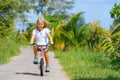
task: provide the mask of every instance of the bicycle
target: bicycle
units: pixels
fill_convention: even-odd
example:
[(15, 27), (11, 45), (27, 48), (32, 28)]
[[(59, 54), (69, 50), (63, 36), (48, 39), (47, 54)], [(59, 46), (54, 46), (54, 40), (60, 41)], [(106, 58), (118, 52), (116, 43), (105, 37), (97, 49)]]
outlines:
[[(40, 75), (43, 76), (44, 72), (44, 56), (45, 58), (44, 53), (43, 51), (47, 48), (49, 48), (47, 47), (51, 45), (50, 44), (46, 45), (38, 45), (34, 43), (32, 45), (33, 47), (37, 46), (38, 50), (38, 52), (40, 52), (39, 56), (40, 54), (39, 64), (38, 62), (38, 67), (40, 71)], [(46, 70), (46, 72), (47, 72), (47, 71)]]

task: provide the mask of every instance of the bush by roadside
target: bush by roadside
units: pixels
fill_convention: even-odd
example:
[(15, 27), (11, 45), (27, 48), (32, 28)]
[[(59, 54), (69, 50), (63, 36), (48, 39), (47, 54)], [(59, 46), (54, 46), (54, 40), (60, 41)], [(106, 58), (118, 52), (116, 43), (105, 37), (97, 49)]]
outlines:
[(0, 42), (0, 65), (3, 64), (4, 64), (8, 62), (9, 62), (10, 59), (14, 56), (18, 55), (20, 53), (19, 50), (21, 46), (22, 45), (26, 45), (28, 44), (24, 41), (20, 42), (13, 40), (2, 40), (4, 41)]

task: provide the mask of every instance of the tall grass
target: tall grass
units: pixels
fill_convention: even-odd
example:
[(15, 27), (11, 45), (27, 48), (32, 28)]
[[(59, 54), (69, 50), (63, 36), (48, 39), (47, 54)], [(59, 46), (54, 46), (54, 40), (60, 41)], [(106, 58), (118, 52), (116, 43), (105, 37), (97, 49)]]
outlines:
[(101, 53), (93, 52), (87, 48), (81, 48), (77, 50), (75, 50), (71, 48), (70, 50), (65, 52), (61, 51), (54, 51), (55, 55), (55, 57), (59, 59), (61, 63), (64, 67), (65, 70), (71, 78), (71, 80), (120, 80), (120, 70), (114, 71), (116, 70), (113, 70), (110, 68), (111, 66), (110, 62), (112, 61), (108, 58), (104, 56), (104, 53)]
[(3, 64), (9, 62), (10, 58), (20, 53), (19, 52), (20, 43), (15, 42), (17, 41), (11, 40), (5, 40), (1, 42), (0, 45), (0, 64)]

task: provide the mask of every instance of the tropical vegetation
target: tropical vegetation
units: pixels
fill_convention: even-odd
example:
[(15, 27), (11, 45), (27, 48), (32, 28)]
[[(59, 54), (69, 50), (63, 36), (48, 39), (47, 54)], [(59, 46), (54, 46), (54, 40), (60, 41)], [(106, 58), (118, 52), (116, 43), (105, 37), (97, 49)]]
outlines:
[[(59, 59), (61, 64), (64, 66), (64, 69), (69, 77), (70, 77), (71, 80), (119, 80), (120, 78), (120, 70), (118, 70), (120, 67), (117, 66), (119, 65), (113, 64), (115, 63), (110, 64), (111, 60), (109, 58), (105, 58), (104, 55), (104, 53), (100, 52), (95, 52), (91, 51), (89, 47), (80, 47), (77, 51), (72, 47), (71, 46), (70, 50), (65, 52), (66, 51), (54, 51), (55, 55), (56, 55), (55, 57)], [(112, 66), (115, 65), (114, 67)]]
[[(100, 21), (96, 20), (90, 23), (86, 23), (84, 17), (82, 16), (86, 13), (82, 12), (68, 14), (68, 10), (73, 8), (74, 0), (22, 0), (1, 0), (0, 3), (0, 64), (2, 64), (8, 61), (9, 61), (10, 57), (17, 55), (18, 52), (21, 45), (28, 44), (31, 36), (32, 30), (36, 27), (35, 23), (30, 23), (27, 19), (27, 15), (30, 11), (31, 10), (35, 11), (36, 14), (41, 14), (46, 20), (50, 22), (49, 28), (51, 29), (51, 33), (53, 37), (54, 42), (54, 46), (51, 48), (54, 50), (58, 50), (56, 51), (55, 52), (56, 58), (60, 59), (63, 65), (73, 80), (77, 80), (81, 79), (85, 80), (86, 79), (94, 80), (101, 79), (101, 76), (104, 78), (102, 78), (103, 80), (112, 79), (110, 78), (119, 80), (120, 78), (118, 77), (119, 73), (112, 70), (118, 70), (119, 72), (120, 64), (119, 65), (120, 57), (120, 8), (120, 4), (115, 4), (113, 8), (110, 11), (111, 18), (113, 18), (114, 19), (113, 24), (110, 24), (109, 30), (104, 29), (103, 27), (99, 25)], [(15, 25), (16, 22), (27, 22), (28, 27), (27, 27), (26, 31), (23, 30), (21, 34), (16, 28)], [(114, 72), (116, 74), (110, 74), (110, 72)], [(103, 70), (107, 70), (104, 73)], [(63, 62), (66, 61), (68, 62)], [(94, 74), (89, 74), (92, 73)]]

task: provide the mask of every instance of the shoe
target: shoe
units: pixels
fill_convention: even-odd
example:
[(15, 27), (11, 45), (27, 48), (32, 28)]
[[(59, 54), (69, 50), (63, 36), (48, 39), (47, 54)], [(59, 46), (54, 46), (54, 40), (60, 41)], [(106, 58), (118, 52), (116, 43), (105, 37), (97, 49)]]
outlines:
[(38, 64), (38, 58), (36, 57), (34, 57), (33, 63), (36, 64)]
[(46, 65), (45, 73), (46, 72), (50, 72), (50, 68), (49, 65)]

